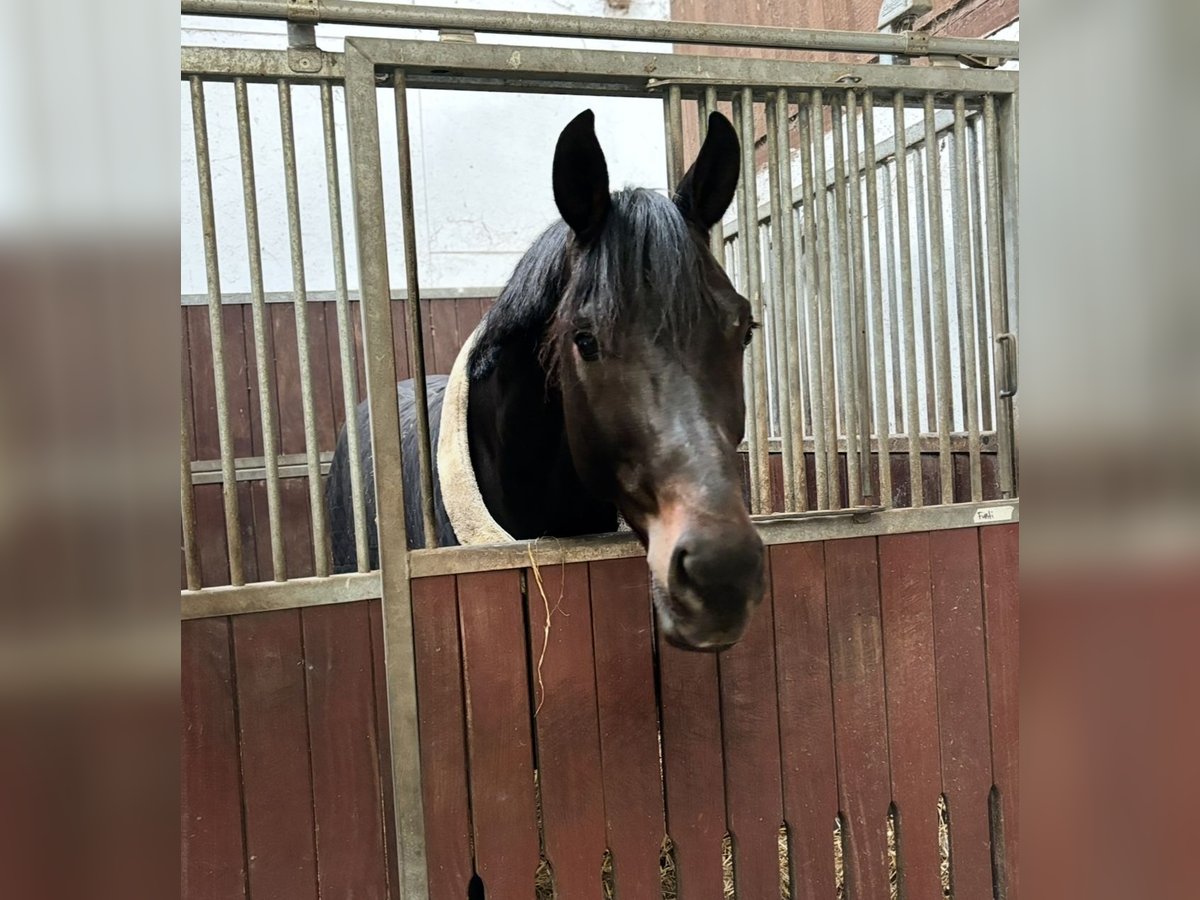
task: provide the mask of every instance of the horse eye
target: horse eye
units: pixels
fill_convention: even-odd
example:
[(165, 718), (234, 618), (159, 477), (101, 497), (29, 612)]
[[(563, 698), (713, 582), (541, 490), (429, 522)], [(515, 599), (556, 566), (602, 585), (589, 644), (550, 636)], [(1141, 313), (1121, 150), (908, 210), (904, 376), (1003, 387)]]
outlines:
[(758, 322), (752, 320), (743, 338), (743, 347), (748, 348), (752, 340), (754, 332), (759, 326)]
[(594, 361), (599, 358), (600, 350), (599, 345), (594, 335), (585, 331), (581, 331), (576, 334), (574, 338), (574, 342), (582, 358), (586, 361)]

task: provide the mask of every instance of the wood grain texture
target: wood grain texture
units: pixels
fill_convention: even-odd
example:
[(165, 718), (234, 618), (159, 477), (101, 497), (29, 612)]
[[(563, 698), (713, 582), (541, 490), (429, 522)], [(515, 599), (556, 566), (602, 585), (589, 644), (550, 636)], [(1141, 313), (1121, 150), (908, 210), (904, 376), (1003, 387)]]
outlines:
[(606, 846), (603, 787), (587, 563), (563, 566), (550, 565), (540, 568), (545, 594), (543, 599), (532, 570), (527, 574), (529, 602), (529, 644), (534, 674), (535, 719), (545, 852), (553, 871), (558, 900), (581, 900), (598, 896), (601, 861)]
[(877, 545), (875, 537), (826, 541), (826, 571), (829, 613), (830, 665), (834, 702), (834, 720), (838, 770), (839, 802), (845, 829), (843, 836), (846, 877), (852, 896), (866, 900), (890, 900), (887, 860), (886, 820), (890, 794)]
[(433, 900), (465, 898), (473, 869), (470, 844), (471, 828), (467, 778), (467, 757), (461, 649), (459, 640), (456, 580), (452, 575), (414, 580), (412, 592), (415, 658), (422, 769), (422, 782), (430, 895)]
[(640, 558), (589, 563), (606, 824), (608, 847), (613, 855), (615, 890), (620, 897), (658, 896), (660, 847), (666, 832), (658, 737), (658, 717), (654, 686), (654, 636), (647, 566)]
[(225, 617), (181, 622), (181, 708), (180, 789), (181, 847), (180, 861), (181, 895), (189, 900), (222, 900), (246, 896), (245, 846), (242, 819), (241, 773), (236, 726), (229, 620)]
[(315, 831), (306, 698), (305, 669), (299, 610), (288, 610), (233, 617), (234, 653), (244, 789), (244, 811), (251, 897), (317, 898)]
[(476, 869), (484, 884), (488, 900), (528, 900), (539, 857), (538, 838), (535, 816), (530, 698), (526, 666), (526, 639), (521, 590), (517, 571), (502, 571), (458, 576), (467, 706), (467, 731)]
[(992, 885), (988, 795), (992, 784), (991, 754), (978, 528), (930, 533), (931, 584), (934, 614), (943, 791), (949, 808), (952, 884), (958, 897), (991, 897)]
[(793, 894), (795, 900), (826, 900), (835, 894), (833, 826), (838, 812), (838, 802), (832, 691), (830, 676), (824, 542), (778, 545), (769, 548), (775, 611), (776, 658), (783, 781), (784, 814), (788, 825)]
[(879, 540), (880, 575), (892, 794), (897, 810), (898, 875), (904, 897), (937, 899), (941, 893), (937, 803), (941, 788), (936, 675), (928, 534), (882, 536)]

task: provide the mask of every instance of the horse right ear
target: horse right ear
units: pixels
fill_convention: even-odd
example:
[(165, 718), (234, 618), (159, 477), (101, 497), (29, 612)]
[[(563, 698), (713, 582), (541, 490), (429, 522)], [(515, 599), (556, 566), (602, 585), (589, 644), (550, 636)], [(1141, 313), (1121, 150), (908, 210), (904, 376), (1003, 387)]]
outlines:
[(557, 207), (565, 222), (571, 227), (580, 243), (586, 244), (597, 236), (607, 216), (611, 203), (606, 161), (594, 131), (594, 113), (590, 110), (585, 110), (572, 120), (563, 130), (558, 139), (553, 160), (553, 192)]
[(709, 115), (707, 134), (696, 160), (679, 183), (675, 196), (675, 203), (685, 217), (706, 233), (722, 218), (735, 194), (741, 166), (741, 151), (737, 135), (731, 123), (718, 111)]

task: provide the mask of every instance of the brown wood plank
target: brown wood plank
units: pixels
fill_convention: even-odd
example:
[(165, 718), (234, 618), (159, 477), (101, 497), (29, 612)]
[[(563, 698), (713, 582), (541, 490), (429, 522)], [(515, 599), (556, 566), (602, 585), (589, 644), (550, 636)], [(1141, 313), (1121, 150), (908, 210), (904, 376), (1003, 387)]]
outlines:
[(361, 400), (366, 398), (365, 364), (363, 333), (362, 329), (361, 306), (359, 302), (355, 301), (350, 303), (351, 309), (351, 321), (354, 333), (355, 349), (355, 359), (358, 390), (357, 395)]
[(246, 556), (246, 563), (248, 568), (252, 565), (256, 566), (257, 580), (267, 581), (275, 579), (271, 554), (271, 540), (266, 488), (266, 481), (248, 482), (250, 497), (249, 505), (242, 507), (242, 515), (252, 523), (255, 540), (253, 557)]
[(467, 758), (461, 649), (459, 640), (456, 584), (453, 575), (413, 580), (412, 594), (422, 769), (422, 785), (430, 897), (434, 900), (461, 900), (466, 897), (473, 870), (470, 845), (471, 829), (467, 779)]
[(480, 323), (484, 314), (486, 300), (479, 298), (464, 298), (456, 302), (457, 327), (459, 339), (458, 350)]
[(432, 309), (433, 301), (424, 298), (421, 302), (423, 344), (426, 373), (434, 373), (435, 358), (434, 353), (435, 340), (433, 332), (432, 319)]
[(614, 884), (618, 897), (657, 897), (660, 885), (659, 856), (666, 832), (658, 737), (658, 716), (655, 699), (653, 649), (654, 636), (647, 567), (644, 561), (636, 558), (589, 563), (592, 605), (592, 616), (608, 849), (613, 853)]
[(393, 900), (397, 900), (395, 893), (399, 881), (392, 778), (388, 703), (387, 696), (387, 677), (383, 636), (382, 601), (372, 600), (367, 603), (371, 642), (376, 725), (378, 766), (383, 790), (383, 816), (389, 890), (389, 895)]
[(305, 668), (299, 610), (286, 610), (233, 617), (233, 636), (245, 800), (244, 809), (251, 896), (296, 898), (317, 897), (315, 835), (305, 680)]
[(772, 506), (770, 511), (778, 513), (786, 510), (786, 499), (784, 494), (783, 477), (783, 460), (781, 454), (769, 454), (770, 485)]
[(378, 761), (370, 629), (367, 603), (313, 607), (301, 611), (313, 782), (313, 812), (316, 826), (318, 871), (321, 895), (384, 900), (387, 896), (382, 787)]
[(411, 369), (409, 357), (409, 346), (407, 321), (408, 311), (407, 301), (401, 301), (393, 300), (390, 308), (393, 326), (393, 351), (397, 382), (405, 380), (411, 377)]
[(774, 602), (783, 782), (784, 814), (788, 824), (793, 898), (797, 900), (827, 900), (835, 895), (833, 828), (838, 808), (832, 693), (830, 678), (824, 542), (776, 545), (769, 549)]
[(244, 578), (247, 583), (272, 577), (269, 562), (269, 531), (262, 534), (268, 550), (268, 563), (264, 568), (259, 568), (256, 525), (253, 513), (253, 500), (250, 482), (238, 482), (237, 487), (239, 518), (239, 527), (242, 538)]
[(275, 374), (274, 388), (276, 393), (280, 440), (279, 450), (281, 454), (305, 453), (305, 440), (299, 369), (299, 361), (294, 312), (292, 304), (274, 303), (266, 305), (271, 322), (274, 352)]
[(196, 427), (193, 406), (192, 364), (190, 347), (189, 324), (189, 317), (187, 313), (187, 307), (181, 307), (180, 331), (181, 337), (181, 397), (183, 405), (183, 416), (186, 421), (188, 429), (188, 438), (187, 451), (189, 460), (196, 460)]
[(539, 855), (535, 814), (532, 747), (524, 617), (518, 572), (512, 571), (464, 574), (458, 578), (460, 614), (466, 689), (471, 799), (476, 866), (489, 900), (529, 900)]
[[(242, 328), (245, 344), (246, 378), (249, 389), (247, 409), (249, 422), (252, 456), (263, 456), (263, 442), (261, 418), (261, 402), (258, 389), (258, 361), (255, 350), (255, 341), (253, 329), (252, 307), (247, 303), (239, 306), (242, 319)], [(268, 360), (271, 345), (268, 339)]]
[(193, 900), (225, 900), (246, 895), (245, 849), (241, 810), (241, 779), (230, 650), (230, 623), (225, 617), (181, 622), (181, 746), (180, 750), (181, 896)]
[[(338, 329), (336, 305), (330, 301), (326, 306), (326, 350), (328, 354), (331, 391), (332, 397), (332, 413), (335, 439), (345, 421), (345, 409), (343, 401), (343, 387), (344, 381), (341, 366), (341, 340)], [(357, 392), (357, 380), (352, 385)], [(354, 336), (350, 334), (351, 342)], [(356, 392), (355, 397), (359, 396)]]
[[(335, 398), (332, 389), (331, 362), (329, 351), (329, 339), (327, 332), (326, 311), (334, 312), (325, 303), (309, 302), (306, 306), (308, 317), (310, 370), (313, 390), (314, 416), (319, 451), (330, 452), (334, 450), (336, 437), (334, 405), (341, 406), (340, 392)], [(333, 364), (338, 365), (335, 357)]]
[(306, 478), (286, 478), (280, 480), (281, 528), (288, 569), (288, 578), (308, 577), (314, 574), (309, 498)]
[(743, 640), (719, 656), (719, 667), (724, 747), (727, 817), (733, 844), (735, 886), (739, 896), (763, 898), (778, 895), (780, 885), (778, 835), (783, 819), (779, 721), (772, 598), (769, 594), (754, 614)]
[(958, 898), (992, 897), (991, 856), (988, 797), (992, 782), (991, 755), (978, 529), (971, 528), (930, 533), (931, 580), (934, 615), (943, 792), (947, 795), (949, 811), (952, 885)]
[(212, 366), (212, 347), (206, 308), (197, 306), (185, 307), (185, 316), (188, 321), (190, 377), (192, 393), (195, 459), (209, 460), (220, 458), (217, 428), (215, 383)]
[(223, 346), (230, 432), (235, 456), (250, 456), (254, 454), (250, 410), (251, 381), (247, 365), (246, 339), (241, 305), (231, 304), (222, 307)]
[(1019, 637), (1019, 525), (1011, 524), (983, 527), (980, 532), (992, 757), (994, 783), (999, 793), (1002, 822), (1001, 832), (1003, 844), (1000, 849), (1003, 865), (1000, 875), (1007, 900), (1017, 898), (1018, 850), (1018, 829)]
[(941, 893), (937, 803), (941, 790), (933, 616), (930, 583), (929, 535), (919, 533), (879, 537), (880, 576), (892, 794), (897, 811), (898, 876), (903, 898), (939, 898)]
[(432, 352), (433, 362), (431, 371), (440, 374), (448, 374), (461, 344), (458, 332), (457, 312), (456, 307), (458, 301), (450, 299), (430, 301), (430, 323), (433, 339)]
[(830, 661), (833, 691), (835, 736), (838, 769), (839, 805), (844, 821), (843, 841), (846, 878), (851, 896), (865, 900), (890, 900), (886, 826), (890, 795), (879, 580), (876, 538), (868, 537), (826, 542), (826, 572), (829, 618)]
[[(596, 897), (600, 888), (600, 861), (606, 848), (603, 788), (587, 563), (563, 566), (546, 565), (540, 571), (546, 598), (539, 591), (533, 570), (527, 573), (529, 604), (529, 642), (534, 678), (535, 719), (545, 852), (553, 870), (557, 900)], [(549, 608), (549, 630), (547, 635), (547, 604)]]
[(719, 689), (716, 656), (680, 650), (660, 639), (658, 643), (660, 676), (663, 758), (668, 833), (673, 841), (680, 895), (697, 900), (723, 900), (722, 842), (726, 828)]
[(200, 484), (193, 487), (196, 519), (196, 537), (200, 563), (202, 586), (224, 585), (229, 583), (229, 572), (225, 529), (222, 484)]

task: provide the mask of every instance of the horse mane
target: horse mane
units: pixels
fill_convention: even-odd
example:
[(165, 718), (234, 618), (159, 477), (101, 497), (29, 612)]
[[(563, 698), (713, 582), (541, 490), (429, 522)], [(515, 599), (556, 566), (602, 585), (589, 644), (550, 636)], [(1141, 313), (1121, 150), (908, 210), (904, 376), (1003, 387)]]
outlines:
[(559, 329), (570, 328), (586, 306), (588, 326), (603, 343), (611, 337), (619, 321), (633, 319), (654, 332), (656, 340), (678, 347), (686, 342), (699, 313), (715, 302), (704, 282), (699, 249), (680, 210), (670, 199), (648, 189), (628, 188), (611, 194), (612, 205), (598, 236), (576, 254), (570, 255), (570, 229), (561, 219), (543, 232), (524, 255), (485, 318), (468, 366), (472, 380), (487, 377), (495, 367), (501, 347), (517, 338), (537, 344), (550, 337), (543, 349), (552, 355)]

